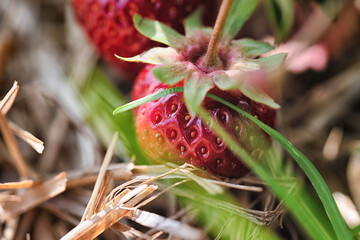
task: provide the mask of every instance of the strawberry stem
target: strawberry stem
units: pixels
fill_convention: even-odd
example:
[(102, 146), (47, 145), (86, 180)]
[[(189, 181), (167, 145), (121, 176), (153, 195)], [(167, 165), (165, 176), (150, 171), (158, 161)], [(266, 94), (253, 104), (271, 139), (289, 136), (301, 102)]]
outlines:
[(208, 47), (205, 57), (204, 62), (206, 66), (210, 67), (218, 65), (218, 47), (222, 36), (226, 21), (229, 15), (231, 8), (232, 4), (234, 0), (223, 0), (223, 1), (220, 8), (212, 34)]

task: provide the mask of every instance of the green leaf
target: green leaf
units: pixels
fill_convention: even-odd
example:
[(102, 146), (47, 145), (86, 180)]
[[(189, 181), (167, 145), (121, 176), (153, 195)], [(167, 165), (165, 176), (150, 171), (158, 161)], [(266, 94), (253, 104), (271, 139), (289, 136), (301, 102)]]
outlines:
[(258, 3), (258, 0), (234, 0), (233, 6), (232, 7), (224, 29), (224, 36), (226, 36), (231, 39), (233, 39), (239, 31), (243, 25), (248, 19), (251, 15), (256, 7)]
[(185, 103), (190, 114), (190, 115), (194, 116), (196, 112), (196, 111), (201, 104), (205, 97), (207, 92), (211, 89), (214, 85), (211, 79), (202, 77), (198, 72), (193, 72), (190, 76), (185, 82), (184, 87), (184, 95)]
[(139, 62), (152, 64), (159, 65), (166, 65), (175, 63), (179, 61), (180, 61), (180, 56), (178, 52), (174, 49), (169, 47), (166, 48), (162, 47), (155, 47), (136, 56), (132, 57), (123, 57), (116, 55), (114, 56), (117, 58), (125, 61), (132, 62)]
[[(339, 239), (351, 239), (351, 233), (340, 213), (338, 209), (334, 199), (326, 183), (317, 170), (308, 158), (304, 155), (297, 149), (281, 134), (272, 128), (268, 126), (253, 116), (232, 104), (212, 94), (207, 93), (207, 96), (222, 103), (245, 116), (254, 122), (263, 130), (268, 134), (282, 146), (295, 160), (304, 172), (311, 182), (315, 189), (325, 209), (335, 231), (336, 235)], [(260, 173), (265, 176), (267, 173)], [(265, 181), (268, 183), (270, 181)]]
[(203, 12), (203, 8), (199, 7), (201, 8), (196, 9), (185, 21), (184, 24), (186, 36), (189, 36), (195, 33), (200, 29), (203, 28), (202, 20), (201, 17)]
[(113, 111), (113, 115), (114, 115), (130, 110), (139, 106), (145, 103), (153, 101), (158, 99), (169, 94), (183, 91), (183, 87), (176, 87), (174, 88), (166, 89), (162, 91), (159, 91), (147, 96), (131, 102), (122, 106), (119, 107)]
[(272, 98), (262, 91), (259, 91), (255, 89), (255, 88), (251, 86), (251, 83), (245, 83), (239, 87), (240, 91), (246, 96), (250, 98), (250, 99), (254, 101), (268, 106), (275, 109), (279, 109), (280, 107), (280, 105), (275, 102)]
[(179, 63), (173, 65), (158, 67), (153, 68), (152, 71), (155, 77), (161, 81), (170, 85), (174, 85), (184, 79), (187, 78), (190, 73), (190, 71), (184, 63)]
[(277, 41), (281, 41), (285, 39), (289, 32), (292, 26), (294, 18), (295, 13), (294, 12), (294, 1), (292, 0), (268, 0), (266, 1), (265, 1), (270, 21), (270, 24), (274, 32)]
[(137, 14), (134, 14), (133, 18), (134, 24), (136, 28), (140, 33), (154, 41), (156, 41), (172, 47), (175, 48), (180, 48), (185, 44), (186, 40), (186, 38), (182, 35), (177, 32), (166, 25), (157, 21), (146, 18), (144, 18)]
[(258, 56), (265, 53), (270, 51), (274, 49), (275, 47), (265, 42), (262, 42), (251, 39), (242, 39), (238, 40), (232, 41), (232, 45), (233, 44), (240, 46), (242, 48), (241, 50), (244, 55), (248, 57), (253, 57)]
[(231, 65), (230, 69), (239, 70), (245, 72), (260, 70), (269, 71), (273, 71), (280, 67), (284, 62), (288, 54), (284, 53), (279, 53), (270, 56), (257, 59), (245, 59), (242, 61), (236, 62), (232, 67)]
[(217, 72), (211, 76), (215, 85), (219, 88), (223, 90), (231, 90), (239, 88), (243, 83), (242, 73), (238, 72), (240, 71), (232, 70), (228, 70), (220, 73)]

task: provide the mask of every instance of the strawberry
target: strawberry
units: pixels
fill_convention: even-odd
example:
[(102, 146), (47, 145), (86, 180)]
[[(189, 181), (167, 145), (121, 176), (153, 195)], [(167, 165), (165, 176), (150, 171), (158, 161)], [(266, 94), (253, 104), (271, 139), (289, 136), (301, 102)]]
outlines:
[[(223, 141), (214, 131), (215, 122), (221, 126), (255, 159), (260, 159), (270, 144), (270, 138), (251, 121), (230, 108), (207, 96), (207, 92), (215, 95), (239, 107), (257, 118), (271, 127), (275, 124), (275, 109), (279, 107), (266, 92), (264, 80), (258, 79), (254, 80), (252, 76), (268, 76), (284, 61), (286, 54), (281, 53), (263, 58), (257, 58), (261, 55), (274, 49), (269, 44), (249, 39), (230, 40), (235, 36), (243, 18), (238, 19), (236, 14), (231, 17), (227, 26), (224, 21), (229, 13), (232, 0), (225, 0), (222, 4), (214, 30), (202, 27), (200, 23), (200, 12), (195, 12), (185, 23), (186, 37), (180, 34), (162, 23), (141, 17), (135, 14), (133, 19), (136, 28), (144, 35), (170, 47), (156, 47), (136, 56), (128, 58), (116, 56), (120, 59), (132, 62), (142, 62), (150, 64), (145, 67), (137, 77), (132, 96), (134, 100), (173, 87), (183, 87), (184, 92), (175, 92), (144, 104), (136, 111), (136, 130), (139, 142), (142, 148), (151, 160), (158, 162), (168, 161), (178, 163), (187, 162), (216, 176), (232, 178), (243, 176), (248, 170), (239, 158), (233, 154)], [(213, 117), (211, 122), (204, 123), (197, 114), (198, 110), (204, 110)], [(239, 5), (232, 9), (241, 9)], [(242, 4), (236, 0), (234, 4)], [(258, 70), (263, 74), (255, 74)], [(225, 37), (220, 38), (223, 32)]]
[[(157, 44), (139, 33), (133, 26), (132, 17), (134, 13), (138, 13), (146, 17), (159, 20), (176, 29), (183, 32), (182, 22), (191, 12), (203, 2), (207, 2), (207, 6), (214, 8), (214, 4), (216, 0), (205, 1), (199, 0), (178, 0), (174, 1), (162, 0), (124, 0), (120, 1), (116, 0), (72, 0), (72, 5), (75, 15), (100, 54), (106, 61), (112, 64), (121, 71), (131, 76), (136, 74), (143, 66), (142, 64), (135, 64), (116, 60), (114, 54), (128, 57), (138, 54), (156, 45)], [(211, 11), (208, 11), (207, 18), (211, 18)]]
[[(157, 101), (147, 103), (140, 106), (136, 115), (136, 131), (140, 145), (149, 158), (156, 163), (159, 159), (179, 163), (187, 162), (197, 167), (207, 171), (215, 175), (232, 178), (244, 175), (248, 170), (245, 166), (226, 146), (222, 139), (216, 136), (207, 125), (202, 122), (198, 117), (191, 117), (185, 105), (183, 93), (174, 93), (161, 98)], [(265, 149), (269, 144), (269, 139), (256, 125), (249, 120), (228, 107), (209, 98), (205, 98), (202, 104), (218, 123), (237, 139), (240, 144), (255, 158), (261, 158)], [(223, 91), (215, 87), (210, 92), (245, 110), (273, 128), (275, 121), (275, 110), (265, 105), (257, 103), (245, 96), (239, 90), (227, 91)], [(162, 83), (153, 75), (151, 70), (156, 66), (148, 65), (140, 73), (134, 85), (134, 100), (139, 97), (139, 88), (146, 89), (146, 95), (171, 87), (170, 85)], [(180, 81), (176, 86), (183, 86), (184, 81)]]

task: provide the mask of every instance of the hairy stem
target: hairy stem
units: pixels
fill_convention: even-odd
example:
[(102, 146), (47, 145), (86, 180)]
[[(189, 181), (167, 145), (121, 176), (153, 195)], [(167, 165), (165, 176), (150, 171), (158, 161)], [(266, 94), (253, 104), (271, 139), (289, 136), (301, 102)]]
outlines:
[(232, 4), (234, 0), (223, 0), (218, 14), (214, 28), (208, 47), (205, 57), (204, 62), (205, 60), (205, 65), (209, 67), (218, 65), (218, 47), (222, 36), (226, 21), (229, 15), (231, 8)]

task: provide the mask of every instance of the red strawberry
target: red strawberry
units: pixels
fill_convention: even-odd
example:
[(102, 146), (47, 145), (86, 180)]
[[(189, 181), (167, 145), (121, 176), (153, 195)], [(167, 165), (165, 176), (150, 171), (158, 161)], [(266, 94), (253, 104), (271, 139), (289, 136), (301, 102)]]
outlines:
[[(267, 73), (261, 76), (271, 77), (269, 73), (285, 60), (286, 54), (280, 54), (269, 56), (265, 58), (253, 58), (273, 49), (271, 45), (249, 39), (231, 40), (235, 35), (242, 19), (233, 16), (226, 28), (224, 19), (230, 11), (231, 1), (223, 1), (214, 31), (200, 25), (199, 12), (194, 13), (190, 18), (185, 21), (186, 37), (178, 33), (161, 23), (134, 15), (134, 24), (138, 31), (154, 40), (170, 46), (153, 48), (139, 55), (129, 58), (118, 57), (127, 61), (149, 63), (139, 75), (134, 86), (133, 93), (134, 100), (171, 87), (183, 87), (184, 91), (180, 93), (172, 93), (154, 101), (143, 104), (136, 112), (136, 129), (139, 143), (151, 160), (158, 162), (167, 161), (181, 163), (188, 162), (217, 176), (234, 178), (244, 175), (248, 170), (245, 166), (215, 133), (213, 129), (214, 122), (205, 123), (195, 114), (201, 106), (229, 133), (236, 139), (239, 145), (256, 159), (260, 159), (270, 142), (269, 137), (251, 121), (230, 108), (206, 96), (207, 91), (233, 104), (246, 111), (268, 125), (274, 128), (275, 116), (275, 108), (279, 107), (265, 92), (263, 81), (258, 79), (254, 80), (254, 71), (262, 71)], [(226, 35), (221, 39), (222, 31)], [(236, 5), (242, 1), (234, 1)], [(238, 10), (239, 5), (232, 8)]]
[(149, 18), (159, 20), (179, 31), (183, 31), (182, 22), (189, 14), (203, 2), (207, 2), (208, 10), (206, 16), (211, 19), (211, 13), (210, 9), (216, 9), (216, 0), (202, 1), (204, 0), (176, 0), (172, 1), (166, 0), (72, 0), (72, 5), (77, 18), (87, 33), (100, 55), (123, 72), (131, 76), (136, 74), (143, 66), (143, 64), (137, 64), (121, 61), (115, 58), (114, 54), (127, 57), (136, 55), (158, 44), (152, 41), (139, 33), (133, 26), (132, 17), (134, 13), (138, 13)]
[[(183, 93), (175, 93), (166, 96), (156, 101), (147, 103), (140, 106), (137, 112), (136, 123), (136, 129), (139, 142), (142, 148), (152, 161), (157, 162), (159, 159), (167, 161), (174, 161), (178, 163), (188, 162), (215, 175), (232, 178), (244, 175), (248, 170), (241, 161), (226, 146), (221, 139), (214, 134), (211, 129), (198, 118), (190, 116), (184, 102)], [(270, 141), (265, 133), (264, 133), (252, 122), (226, 106), (216, 101), (206, 97), (202, 104), (215, 119), (220, 124), (230, 133), (235, 136), (239, 143), (255, 158), (261, 158)], [(274, 128), (275, 116), (275, 110), (262, 104), (257, 103), (245, 96), (239, 90), (229, 91), (223, 91), (218, 88), (213, 88), (210, 92), (236, 105), (270, 126)], [(140, 73), (135, 83), (133, 94), (134, 100), (145, 95), (151, 94), (159, 90), (169, 88), (170, 86), (159, 81), (153, 74), (151, 70), (155, 66), (148, 65)], [(183, 86), (183, 81), (175, 86)], [(140, 94), (140, 89), (147, 90)]]

